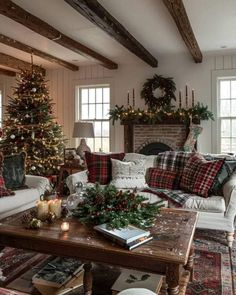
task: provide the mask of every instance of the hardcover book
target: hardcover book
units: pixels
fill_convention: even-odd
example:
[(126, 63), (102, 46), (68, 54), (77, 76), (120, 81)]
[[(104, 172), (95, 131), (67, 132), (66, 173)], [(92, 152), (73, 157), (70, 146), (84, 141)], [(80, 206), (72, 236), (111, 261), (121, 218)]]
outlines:
[(55, 287), (59, 288), (64, 285), (73, 278), (78, 277), (82, 271), (83, 269), (83, 265), (79, 260), (71, 258), (57, 257), (56, 258), (49, 262), (32, 278), (32, 282), (35, 284), (39, 284), (47, 286)]
[(111, 229), (107, 228), (107, 224), (106, 223), (104, 224), (98, 225), (94, 227), (94, 229), (123, 243), (128, 244), (140, 238), (146, 237), (150, 236), (150, 232), (145, 230), (143, 230), (131, 225), (128, 225), (127, 227), (119, 229)]
[(150, 236), (150, 232), (148, 231), (143, 230), (131, 225), (125, 228), (119, 229), (108, 229), (106, 224), (101, 224), (103, 225), (98, 225), (94, 227), (94, 229), (100, 232), (118, 244), (124, 247), (129, 250), (131, 250), (153, 239), (153, 238), (154, 237)]

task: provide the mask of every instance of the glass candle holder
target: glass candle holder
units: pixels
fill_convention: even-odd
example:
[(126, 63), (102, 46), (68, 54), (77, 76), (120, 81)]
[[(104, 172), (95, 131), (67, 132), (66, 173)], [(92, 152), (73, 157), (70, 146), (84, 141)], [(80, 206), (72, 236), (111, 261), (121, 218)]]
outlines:
[(62, 222), (61, 226), (61, 230), (64, 232), (68, 231), (69, 229), (69, 222)]

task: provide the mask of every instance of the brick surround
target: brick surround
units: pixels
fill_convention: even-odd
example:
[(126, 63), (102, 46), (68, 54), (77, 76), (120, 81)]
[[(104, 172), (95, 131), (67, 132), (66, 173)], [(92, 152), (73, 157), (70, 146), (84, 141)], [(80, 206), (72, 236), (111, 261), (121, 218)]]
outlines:
[(178, 150), (182, 149), (187, 137), (188, 131), (188, 127), (184, 124), (157, 124), (153, 125), (131, 125), (125, 126), (125, 152), (137, 152), (141, 151), (141, 149), (149, 144), (154, 143), (162, 143), (167, 145), (173, 150)]

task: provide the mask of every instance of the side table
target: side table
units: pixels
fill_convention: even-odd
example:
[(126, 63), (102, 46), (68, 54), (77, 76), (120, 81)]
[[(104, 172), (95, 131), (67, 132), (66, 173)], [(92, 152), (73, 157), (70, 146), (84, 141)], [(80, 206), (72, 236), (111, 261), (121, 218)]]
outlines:
[(57, 192), (62, 195), (63, 195), (63, 189), (65, 185), (65, 180), (67, 176), (77, 172), (83, 171), (85, 168), (82, 166), (78, 166), (80, 165), (75, 166), (63, 164), (61, 166), (60, 164), (59, 178), (58, 176)]

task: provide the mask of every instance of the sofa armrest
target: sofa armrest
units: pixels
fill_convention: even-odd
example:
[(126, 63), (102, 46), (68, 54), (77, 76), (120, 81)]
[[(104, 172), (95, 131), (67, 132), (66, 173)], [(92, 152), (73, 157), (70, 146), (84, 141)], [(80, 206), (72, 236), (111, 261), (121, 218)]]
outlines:
[(223, 194), (225, 199), (226, 205), (226, 216), (234, 218), (234, 217), (236, 214), (236, 174), (233, 174), (230, 179), (223, 187)]
[(70, 193), (74, 193), (75, 184), (79, 182), (82, 182), (84, 184), (88, 182), (88, 179), (87, 170), (83, 170), (85, 171), (81, 171), (70, 175), (66, 178), (66, 183), (70, 191)]
[(25, 183), (28, 187), (37, 189), (39, 191), (40, 195), (44, 193), (46, 189), (48, 189), (50, 188), (50, 184), (49, 180), (45, 177), (32, 175), (26, 175), (26, 181)]

